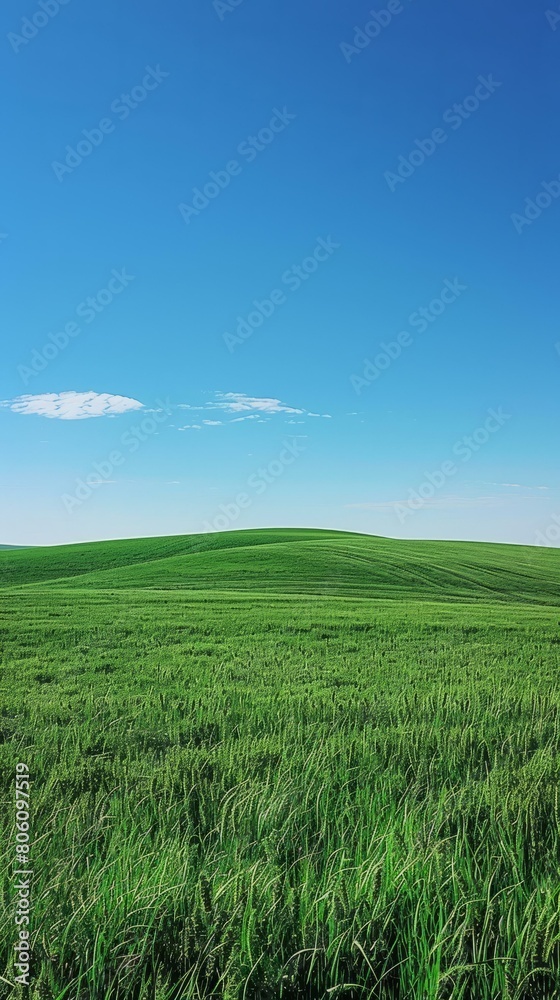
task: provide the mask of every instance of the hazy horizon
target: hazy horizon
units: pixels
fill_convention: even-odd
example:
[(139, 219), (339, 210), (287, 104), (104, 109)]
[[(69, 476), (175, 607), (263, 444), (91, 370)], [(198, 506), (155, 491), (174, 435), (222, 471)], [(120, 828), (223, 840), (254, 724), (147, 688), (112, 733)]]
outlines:
[[(168, 534), (110, 536), (76, 539), (70, 542), (26, 543), (27, 542), (0, 543), (0, 550), (8, 550), (34, 548), (47, 548), (62, 545), (79, 545), (118, 541), (130, 541), (143, 539), (177, 537), (182, 535), (195, 537), (199, 535), (212, 534), (226, 534), (233, 531), (244, 532), (263, 530), (310, 530), (361, 535), (371, 538), (376, 537), (392, 541), (416, 541), (461, 543), (510, 545), (520, 547), (541, 547), (545, 542), (526, 543), (520, 542), (502, 542), (491, 539), (469, 538), (433, 538), (412, 536), (404, 538), (370, 532), (363, 532), (329, 526), (319, 527), (312, 524), (307, 525), (299, 524), (295, 525), (280, 524), (263, 526), (253, 524), (243, 528), (226, 529), (222, 532), (172, 532)], [(547, 548), (559, 547), (549, 542)]]

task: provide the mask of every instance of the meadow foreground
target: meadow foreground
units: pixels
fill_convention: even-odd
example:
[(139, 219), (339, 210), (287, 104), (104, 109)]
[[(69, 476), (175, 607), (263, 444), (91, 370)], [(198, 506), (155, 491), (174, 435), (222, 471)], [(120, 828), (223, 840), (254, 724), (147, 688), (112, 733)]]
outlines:
[(33, 984), (27, 995), (36, 1000), (210, 1000), (328, 1000), (554, 1000), (560, 980), (560, 554), (552, 550), (465, 543), (402, 542), (337, 532), (283, 530), (152, 539), (0, 552), (2, 694), (3, 902), (0, 998), (20, 995), (13, 988), (13, 776), (18, 760), (30, 766), (33, 879), (31, 925)]

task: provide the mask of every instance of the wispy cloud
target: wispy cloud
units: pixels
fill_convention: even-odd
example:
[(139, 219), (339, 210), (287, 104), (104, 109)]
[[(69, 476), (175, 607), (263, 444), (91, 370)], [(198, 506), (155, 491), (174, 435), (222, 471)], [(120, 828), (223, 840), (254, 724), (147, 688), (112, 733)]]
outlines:
[[(264, 423), (278, 416), (299, 417), (304, 419), (300, 420), (289, 419), (288, 424), (301, 423), (308, 417), (322, 417), (326, 419), (332, 419), (330, 414), (312, 413), (303, 408), (290, 405), (275, 397), (255, 397), (242, 393), (217, 391), (212, 394), (212, 399), (198, 405), (190, 403), (184, 403), (178, 404), (180, 409), (191, 411), (196, 414), (195, 419), (200, 420), (200, 424), (187, 425), (177, 429), (182, 430), (239, 423), (248, 420), (255, 420), (260, 423)], [(206, 419), (204, 414), (209, 411), (220, 411), (226, 419), (222, 420)]]
[(65, 420), (74, 420), (105, 416), (115, 416), (130, 411), (142, 409), (144, 405), (137, 400), (128, 397), (106, 393), (68, 391), (60, 393), (26, 394), (13, 399), (2, 401), (0, 405), (8, 408), (14, 412), (28, 415), (32, 414), (49, 418)]
[(512, 483), (494, 483), (493, 485), (509, 488), (535, 490), (548, 491), (550, 487), (544, 486), (527, 486), (522, 484)]
[(188, 404), (179, 404), (180, 408), (199, 411), (213, 409), (218, 409), (228, 413), (253, 412), (257, 414), (275, 414), (279, 413), (298, 414), (306, 413), (303, 409), (290, 406), (275, 398), (267, 397), (253, 397), (242, 393), (226, 392), (215, 392), (212, 400), (199, 406)]
[[(530, 495), (496, 495), (471, 497), (454, 495), (429, 497), (419, 501), (418, 506), (424, 509), (434, 509), (447, 510), (469, 508), (502, 506), (510, 501), (541, 499)], [(410, 504), (410, 497), (407, 498), (383, 501), (346, 504), (346, 508), (369, 510), (392, 510), (397, 506)]]
[(255, 411), (259, 413), (277, 413), (300, 414), (305, 412), (304, 410), (292, 407), (274, 398), (267, 398), (251, 397), (241, 393), (233, 393), (217, 393), (218, 400), (216, 405), (228, 412), (236, 412)]
[(525, 484), (513, 483), (507, 483), (487, 481), (478, 480), (473, 482), (472, 485), (481, 486), (490, 486), (502, 488), (541, 491), (550, 491), (550, 487), (542, 485), (534, 486), (530, 486)]

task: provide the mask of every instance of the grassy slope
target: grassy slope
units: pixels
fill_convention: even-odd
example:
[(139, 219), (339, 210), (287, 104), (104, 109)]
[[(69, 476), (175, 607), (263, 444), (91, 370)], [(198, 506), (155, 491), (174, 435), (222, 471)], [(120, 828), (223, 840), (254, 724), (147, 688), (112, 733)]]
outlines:
[(0, 553), (0, 586), (55, 581), (60, 584), (99, 589), (132, 588), (256, 591), (275, 593), (301, 593), (362, 597), (437, 600), (518, 601), (556, 606), (560, 604), (560, 551), (518, 546), (462, 542), (399, 541), (371, 536), (306, 529), (259, 530), (106, 542)]
[(318, 536), (331, 537), (341, 533), (300, 529), (264, 529), (201, 535), (186, 535), (106, 541), (34, 548), (0, 555), (0, 586), (6, 586), (47, 581), (83, 575), (95, 571), (128, 567), (143, 563), (155, 562), (176, 555), (186, 556), (203, 551), (210, 552), (216, 549), (289, 541), (297, 537), (304, 539)]

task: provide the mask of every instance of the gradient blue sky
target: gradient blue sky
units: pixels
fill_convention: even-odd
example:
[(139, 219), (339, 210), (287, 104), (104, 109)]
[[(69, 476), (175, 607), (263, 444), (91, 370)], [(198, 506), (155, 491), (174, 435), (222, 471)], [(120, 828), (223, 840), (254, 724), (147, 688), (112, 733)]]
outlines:
[[(4, 285), (0, 495), (1, 543), (35, 544), (273, 525), (334, 527), (401, 537), (459, 538), (534, 543), (560, 516), (558, 449), (557, 242), (560, 199), (543, 196), (530, 224), (522, 215), (546, 183), (559, 179), (558, 136), (560, 31), (546, 4), (514, 1), (497, 9), (480, 0), (465, 4), (405, 0), (373, 38), (358, 35), (362, 50), (351, 52), (356, 29), (371, 21), (371, 4), (248, 0), (220, 13), (211, 0), (143, 5), (71, 0), (22, 34), (22, 20), (41, 10), (38, 0), (6, 0), (1, 11), (4, 145), (0, 251)], [(239, 164), (228, 185), (196, 215), (178, 209), (233, 159)], [(223, 337), (277, 288), (273, 314), (243, 342), (228, 347)], [(108, 132), (89, 155), (67, 172), (57, 166), (103, 118)], [(465, 288), (424, 331), (414, 313), (439, 298), (447, 280)], [(85, 303), (123, 270), (134, 279), (92, 318)], [(401, 334), (401, 354), (365, 386), (353, 379)], [(286, 273), (314, 253), (320, 239), (338, 245), (300, 285)], [(474, 94), (481, 77), (500, 83), (463, 121), (447, 110)], [(250, 154), (241, 144), (267, 126), (278, 110), (286, 123), (265, 148)], [(401, 161), (438, 127), (441, 144), (412, 172)], [(49, 337), (73, 323), (74, 336), (36, 372)], [(490, 409), (509, 417), (472, 447), (457, 444), (485, 425)], [(121, 97), (140, 85), (151, 67), (146, 98), (124, 111)], [(386, 177), (400, 165), (412, 176), (396, 184)], [(77, 419), (90, 407), (102, 416)]]

